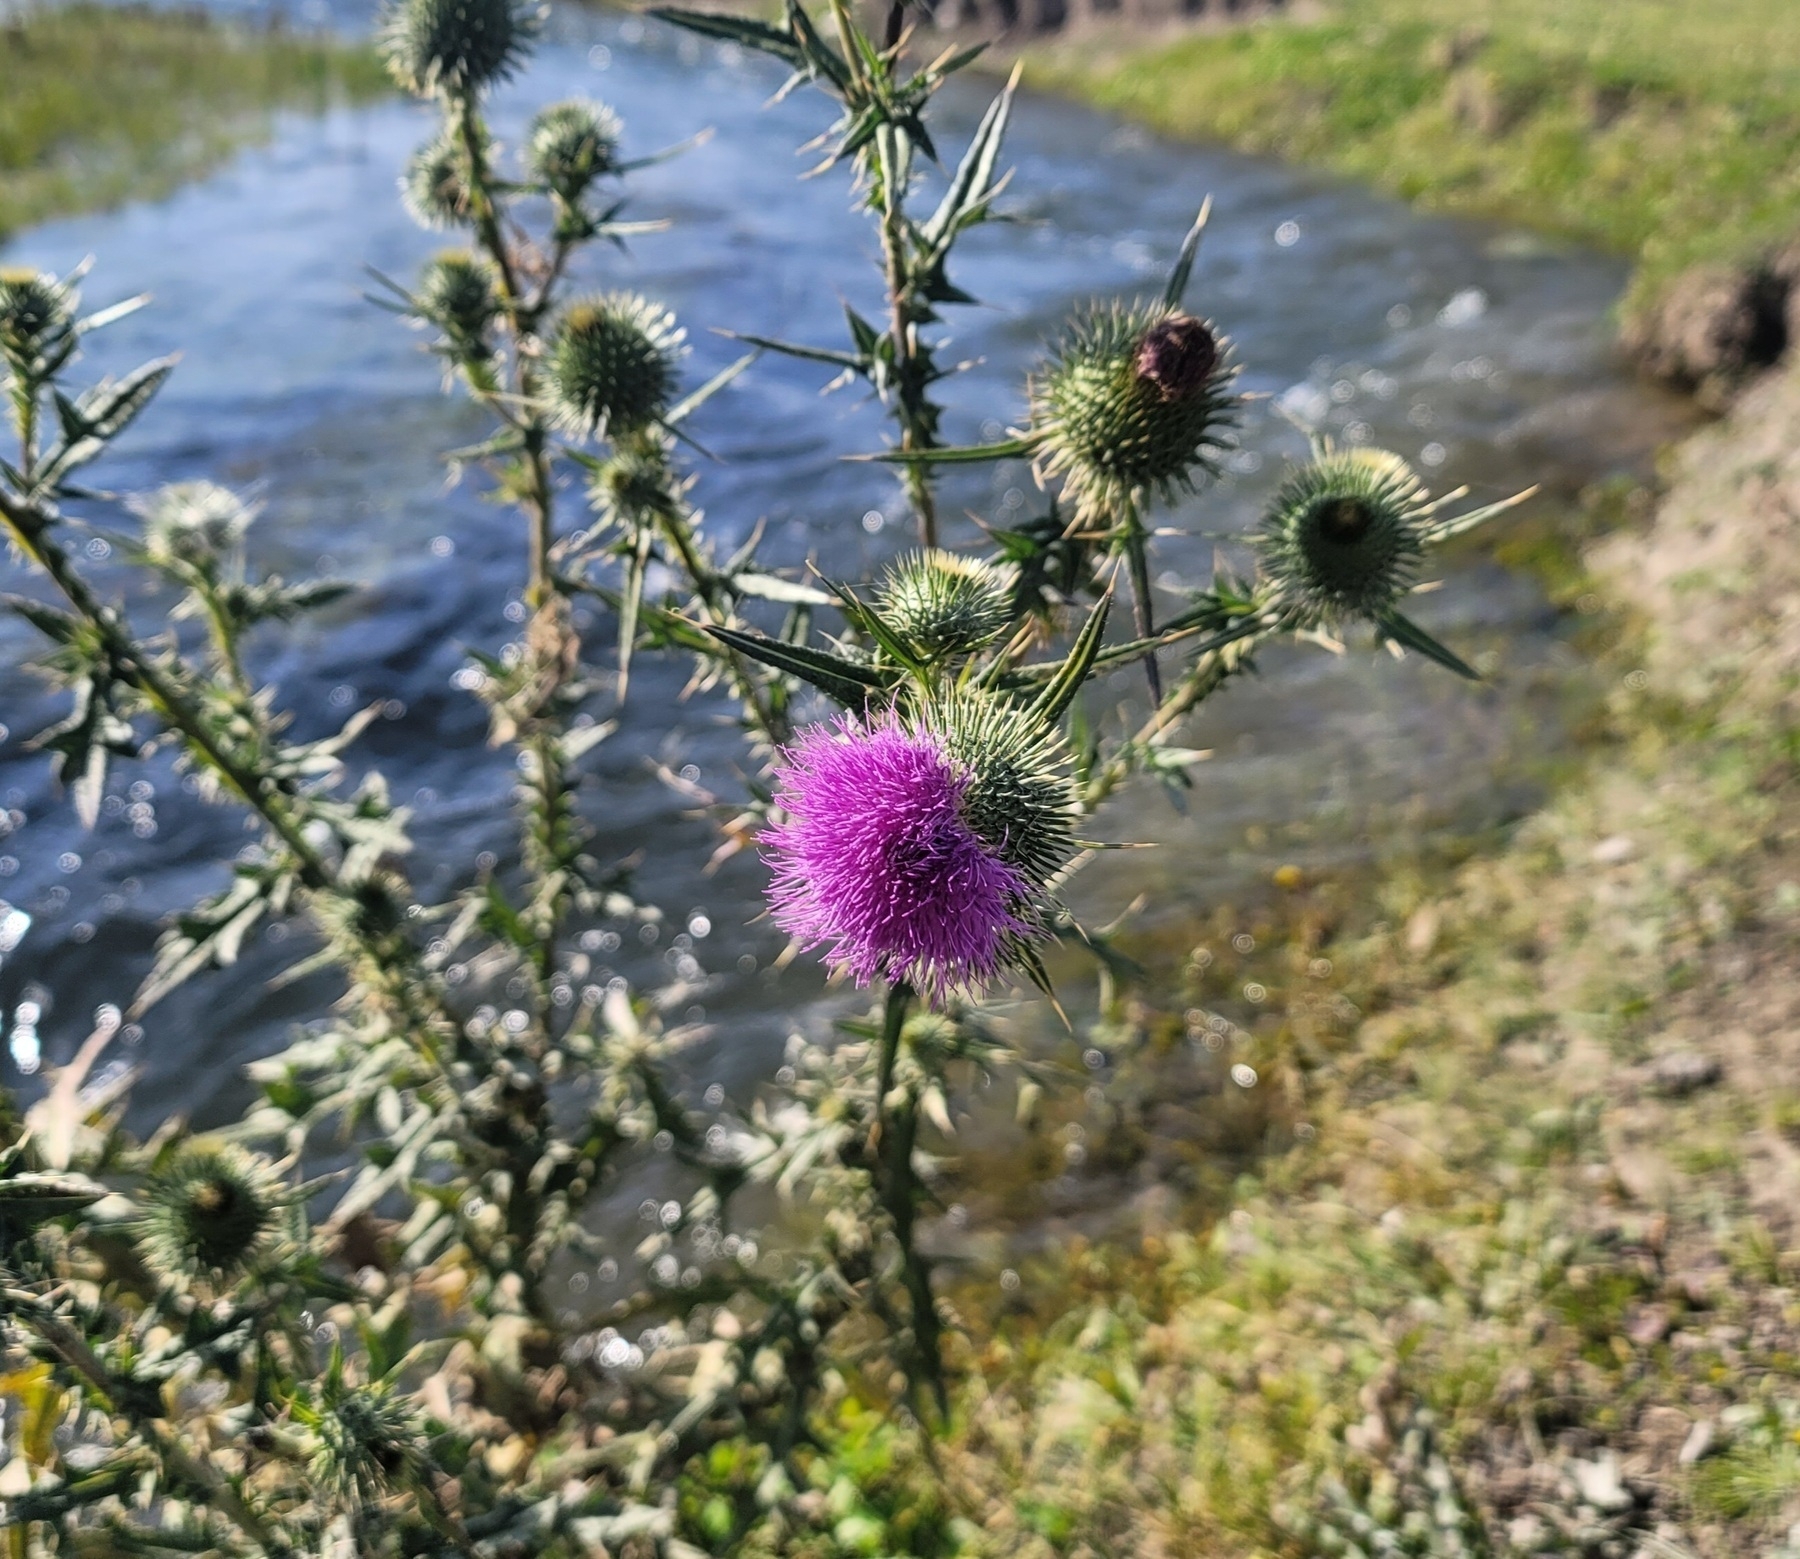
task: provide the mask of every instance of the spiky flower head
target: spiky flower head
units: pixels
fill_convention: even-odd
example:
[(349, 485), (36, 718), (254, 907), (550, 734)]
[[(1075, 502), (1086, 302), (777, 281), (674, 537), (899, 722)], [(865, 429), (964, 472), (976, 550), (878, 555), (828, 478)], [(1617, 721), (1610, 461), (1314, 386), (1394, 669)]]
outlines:
[(142, 519), (145, 555), (154, 563), (165, 567), (177, 564), (209, 570), (236, 551), (258, 510), (233, 491), (204, 479), (168, 485), (128, 500), (128, 508)]
[(420, 225), (436, 231), (468, 223), (471, 212), (471, 172), (466, 149), (459, 136), (446, 131), (416, 150), (399, 181), (403, 205)]
[(61, 355), (61, 349), (70, 343), (73, 326), (73, 299), (70, 289), (53, 276), (25, 268), (4, 268), (0, 270), (0, 354), (15, 373), (29, 373), (41, 363)]
[(311, 1433), (310, 1471), (317, 1482), (348, 1504), (367, 1504), (412, 1481), (424, 1468), (426, 1457), (421, 1421), (405, 1400), (380, 1387), (347, 1385), (339, 1378), (327, 1380), (316, 1401), (295, 1412)]
[(618, 116), (604, 104), (578, 99), (546, 106), (532, 121), (525, 148), (526, 165), (530, 177), (570, 203), (578, 199), (596, 179), (616, 171), (622, 126)]
[(394, 0), (383, 15), (379, 43), (392, 77), (405, 89), (422, 97), (462, 97), (508, 79), (523, 57), (541, 25), (542, 11), (528, 0)]
[(440, 326), (454, 347), (469, 351), (484, 349), (487, 332), (500, 310), (494, 269), (490, 261), (467, 250), (445, 250), (426, 266), (414, 298), (420, 316)]
[(587, 493), (593, 510), (612, 527), (629, 530), (671, 511), (682, 483), (671, 467), (667, 445), (662, 438), (646, 435), (620, 441), (591, 474)]
[(669, 310), (638, 295), (617, 292), (576, 301), (562, 316), (548, 357), (548, 377), (556, 416), (563, 425), (580, 434), (600, 433), (616, 440), (644, 431), (664, 415), (677, 385), (677, 365), (684, 336)]
[(995, 641), (1012, 619), (1012, 582), (1009, 571), (981, 560), (938, 549), (929, 549), (906, 554), (892, 565), (877, 592), (877, 608), (920, 654), (933, 658), (972, 653)]
[(765, 836), (774, 920), (806, 947), (824, 946), (828, 963), (863, 986), (880, 977), (911, 983), (936, 1002), (954, 991), (983, 989), (1041, 928), (1049, 879), (1070, 853), (1071, 793), (1054, 736), (1029, 716), (988, 700), (963, 697), (904, 721), (897, 717), (815, 728), (781, 756), (777, 798), (788, 818)]
[(1370, 449), (1338, 450), (1324, 444), (1313, 460), (1290, 476), (1275, 495), (1253, 538), (1264, 574), (1275, 587), (1291, 620), (1306, 627), (1350, 617), (1379, 618), (1413, 587), (1424, 549), (1427, 496), (1412, 468), (1394, 454)]
[(1158, 306), (1125, 308), (1114, 304), (1079, 316), (1047, 365), (1031, 381), (1031, 430), (1041, 441), (1045, 471), (1064, 478), (1066, 491), (1082, 518), (1114, 516), (1140, 494), (1166, 501), (1195, 487), (1198, 476), (1215, 473), (1221, 438), (1231, 424), (1233, 403), (1228, 387), (1235, 376), (1224, 341), (1207, 322)]
[(167, 1164), (153, 1176), (147, 1189), (147, 1205), (136, 1232), (141, 1253), (153, 1271), (167, 1279), (234, 1278), (249, 1269), (270, 1247), (278, 1233), (285, 1204), (282, 1189), (266, 1161), (232, 1144), (197, 1140), (178, 1147)]

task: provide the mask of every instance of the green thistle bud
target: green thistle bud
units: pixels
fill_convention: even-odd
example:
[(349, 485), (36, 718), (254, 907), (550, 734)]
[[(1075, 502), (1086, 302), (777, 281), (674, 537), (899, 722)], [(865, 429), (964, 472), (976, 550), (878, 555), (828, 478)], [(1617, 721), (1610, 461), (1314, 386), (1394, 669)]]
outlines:
[(524, 153), (529, 176), (569, 203), (576, 201), (596, 179), (617, 170), (618, 152), (622, 126), (616, 114), (605, 105), (581, 100), (573, 100), (548, 106), (533, 119)]
[(281, 1188), (265, 1161), (232, 1144), (196, 1141), (182, 1145), (147, 1188), (148, 1205), (138, 1227), (138, 1246), (147, 1265), (163, 1278), (233, 1277), (250, 1268), (271, 1245), (281, 1223), (284, 1203)]
[(1026, 711), (990, 697), (963, 692), (933, 703), (915, 720), (918, 730), (931, 736), (970, 780), (960, 802), (963, 819), (1000, 859), (1038, 886), (1045, 887), (1073, 853), (1074, 796), (1061, 737)]
[(587, 491), (593, 510), (610, 525), (628, 531), (671, 511), (681, 485), (671, 468), (667, 450), (660, 440), (638, 439), (625, 440), (592, 474)]
[(210, 571), (237, 549), (258, 510), (227, 488), (203, 480), (166, 485), (151, 493), (130, 498), (126, 506), (144, 521), (144, 552), (151, 562), (164, 567), (183, 565)]
[(420, 225), (434, 231), (467, 224), (471, 213), (469, 160), (460, 138), (447, 132), (420, 148), (410, 160), (400, 181), (402, 203)]
[(669, 310), (636, 295), (615, 293), (576, 302), (563, 315), (548, 357), (548, 376), (556, 417), (566, 427), (580, 434), (599, 433), (617, 440), (649, 428), (665, 414), (677, 383), (676, 365), (683, 336)]
[(1079, 317), (1051, 363), (1031, 381), (1031, 428), (1041, 441), (1046, 472), (1064, 477), (1067, 492), (1083, 518), (1114, 517), (1141, 494), (1167, 500), (1194, 489), (1199, 474), (1216, 474), (1215, 459), (1233, 410), (1228, 388), (1236, 373), (1227, 360), (1226, 344), (1207, 322), (1157, 307), (1124, 309), (1114, 305)]
[(1083, 518), (1112, 517), (1142, 493), (1165, 500), (1192, 490), (1198, 475), (1216, 475), (1219, 438), (1232, 421), (1229, 385), (1238, 372), (1226, 362), (1226, 342), (1203, 320), (1155, 308), (1111, 308), (1078, 319), (1047, 368), (1031, 380), (1031, 428), (1042, 442), (1046, 472), (1060, 476)]
[(380, 45), (391, 75), (404, 88), (422, 97), (461, 97), (508, 79), (541, 26), (541, 10), (520, 0), (395, 0), (382, 18)]
[(486, 335), (500, 309), (493, 266), (484, 258), (462, 249), (441, 252), (427, 265), (414, 298), (419, 315), (440, 327), (455, 348), (467, 352), (486, 352)]
[(311, 1432), (310, 1471), (317, 1482), (346, 1502), (363, 1505), (411, 1482), (424, 1468), (426, 1457), (420, 1421), (406, 1402), (379, 1388), (347, 1386), (339, 1380), (327, 1382), (318, 1402), (295, 1413)]
[(61, 355), (61, 351), (69, 342), (73, 328), (72, 299), (69, 290), (52, 276), (21, 268), (0, 269), (0, 353), (16, 373), (24, 373), (45, 360)]
[(1274, 585), (1291, 620), (1308, 627), (1347, 617), (1379, 618), (1413, 587), (1424, 548), (1426, 493), (1410, 467), (1394, 454), (1368, 449), (1336, 450), (1327, 445), (1311, 463), (1292, 474), (1277, 492), (1254, 537), (1264, 575)]
[(1008, 571), (974, 558), (934, 549), (905, 555), (892, 566), (877, 593), (877, 609), (918, 651), (931, 658), (971, 653), (992, 643), (1012, 620), (1012, 583)]

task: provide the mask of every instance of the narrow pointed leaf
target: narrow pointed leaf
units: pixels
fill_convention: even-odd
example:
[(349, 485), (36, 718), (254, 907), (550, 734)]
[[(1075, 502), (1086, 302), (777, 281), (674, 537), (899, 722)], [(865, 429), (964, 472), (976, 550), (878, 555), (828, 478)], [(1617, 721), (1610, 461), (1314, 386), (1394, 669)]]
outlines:
[(1541, 490), (1537, 484), (1510, 497), (1457, 516), (1446, 519), (1430, 527), (1426, 536), (1428, 543), (1436, 544), (1471, 530), (1499, 514), (1518, 506), (1537, 494)]
[(821, 362), (859, 372), (867, 372), (868, 358), (834, 349), (807, 346), (752, 334), (743, 334), (733, 331), (724, 331), (729, 338), (766, 350), (801, 359)]
[(835, 582), (827, 581), (828, 587), (837, 598), (841, 609), (850, 622), (873, 638), (882, 650), (897, 664), (915, 675), (923, 674), (926, 667), (899, 633), (887, 622), (873, 606), (863, 602), (849, 589)]
[(1006, 86), (989, 106), (938, 208), (922, 229), (922, 236), (927, 246), (935, 251), (946, 246), (945, 241), (959, 226), (963, 214), (985, 199), (992, 183), (994, 170), (1008, 123), (1019, 74), (1016, 68)]
[(730, 587), (739, 594), (785, 604), (816, 605), (832, 605), (832, 597), (806, 584), (755, 571), (742, 571), (730, 575)]
[(710, 142), (716, 132), (709, 126), (684, 140), (656, 152), (617, 164), (615, 170), (619, 175), (627, 174), (664, 163)]
[(845, 457), (855, 461), (914, 465), (969, 464), (1023, 457), (1035, 453), (1042, 440), (1035, 436), (1026, 435), (1014, 439), (978, 446), (949, 446), (920, 450), (893, 449), (876, 453)]
[(797, 64), (802, 62), (804, 54), (788, 31), (750, 18), (671, 7), (650, 7), (648, 15), (702, 36), (733, 43)]
[(1187, 289), (1202, 237), (1210, 217), (1212, 199), (1209, 194), (1203, 202), (1195, 222), (1185, 238), (1165, 291), (1164, 305), (1172, 310), (1179, 307)]
[(716, 394), (735, 380), (753, 364), (759, 354), (750, 352), (722, 370), (668, 411), (663, 420), (670, 425), (678, 424)]
[(74, 329), (80, 334), (103, 328), (138, 311), (151, 301), (150, 293), (143, 293), (95, 312), (76, 321)]
[(1405, 648), (1413, 650), (1444, 667), (1472, 681), (1481, 681), (1480, 674), (1450, 650), (1398, 612), (1390, 611), (1379, 618), (1379, 627), (1386, 636)]
[(793, 676), (815, 688), (846, 709), (862, 709), (871, 694), (884, 691), (890, 680), (878, 671), (826, 653), (737, 630), (713, 626), (706, 631), (733, 650)]
[(1103, 639), (1111, 606), (1111, 597), (1109, 593), (1095, 605), (1057, 675), (1032, 706), (1032, 713), (1046, 725), (1053, 727), (1059, 722), (1092, 670)]

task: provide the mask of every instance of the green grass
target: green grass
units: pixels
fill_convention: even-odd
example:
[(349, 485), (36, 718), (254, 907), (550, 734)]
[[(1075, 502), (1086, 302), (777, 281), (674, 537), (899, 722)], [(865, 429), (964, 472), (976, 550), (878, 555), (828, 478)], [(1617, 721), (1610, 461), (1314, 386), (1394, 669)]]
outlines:
[(380, 65), (368, 49), (272, 29), (251, 31), (211, 20), (201, 13), (78, 4), (29, 11), (0, 24), (0, 236), (48, 218), (158, 194), (214, 164), (236, 146), (266, 130), (271, 109), (319, 109), (338, 101), (366, 99), (387, 89)]
[(1151, 44), (1128, 34), (1051, 43), (1028, 51), (1027, 80), (1082, 96), (1163, 130), (1334, 169), (1432, 207), (1511, 218), (1628, 254), (1640, 263), (1635, 297), (1646, 297), (1691, 262), (1746, 256), (1800, 232), (1800, 31), (1788, 0), (1717, 0), (1703, 7), (1680, 0), (1338, 0), (1318, 19), (1278, 19)]

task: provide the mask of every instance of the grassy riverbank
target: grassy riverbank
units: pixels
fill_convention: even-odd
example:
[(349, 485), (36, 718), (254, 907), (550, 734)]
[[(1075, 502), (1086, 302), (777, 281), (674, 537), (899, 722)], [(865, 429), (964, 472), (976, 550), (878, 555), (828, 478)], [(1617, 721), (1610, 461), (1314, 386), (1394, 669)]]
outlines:
[(132, 198), (153, 197), (205, 168), (266, 127), (270, 109), (321, 108), (334, 101), (369, 98), (389, 88), (372, 50), (272, 29), (246, 29), (211, 20), (202, 12), (77, 4), (24, 11), (0, 24), (0, 236), (39, 221)]
[(1800, 31), (1788, 0), (1720, 0), (1705, 6), (1662, 0), (1336, 0), (1312, 13), (1155, 39), (1128, 33), (1083, 35), (1030, 48), (1026, 79), (1089, 99), (1173, 134), (1211, 139), (1343, 172), (1434, 207), (1514, 218), (1636, 256), (1639, 296), (1649, 295), (1695, 260), (1739, 258), (1800, 232)]

